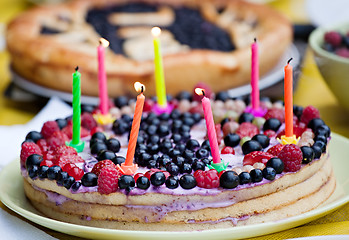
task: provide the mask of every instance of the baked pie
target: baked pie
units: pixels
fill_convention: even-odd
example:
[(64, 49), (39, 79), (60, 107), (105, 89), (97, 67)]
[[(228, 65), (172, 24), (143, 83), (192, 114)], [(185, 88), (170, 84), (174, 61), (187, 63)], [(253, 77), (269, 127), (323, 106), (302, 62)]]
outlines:
[(291, 42), (292, 34), (290, 22), (283, 16), (266, 6), (239, 1), (217, 0), (194, 1), (182, 0), (173, 1), (165, 0), (134, 0), (130, 1), (114, 0), (78, 0), (56, 5), (38, 6), (23, 13), (10, 23), (7, 30), (7, 46), (11, 56), (11, 64), (14, 71), (29, 81), (49, 88), (71, 93), (71, 75), (77, 64), (82, 72), (82, 94), (90, 96), (98, 96), (97, 73), (97, 46), (101, 36), (110, 42), (110, 46), (106, 51), (106, 68), (108, 79), (108, 90), (111, 97), (128, 94), (134, 94), (133, 83), (138, 80), (147, 86), (147, 94), (155, 96), (152, 36), (150, 30), (154, 25), (162, 28), (161, 40), (167, 93), (175, 94), (183, 90), (191, 90), (199, 82), (207, 83), (216, 92), (247, 84), (250, 79), (250, 46), (254, 38), (258, 38), (261, 76), (269, 71), (278, 61)]

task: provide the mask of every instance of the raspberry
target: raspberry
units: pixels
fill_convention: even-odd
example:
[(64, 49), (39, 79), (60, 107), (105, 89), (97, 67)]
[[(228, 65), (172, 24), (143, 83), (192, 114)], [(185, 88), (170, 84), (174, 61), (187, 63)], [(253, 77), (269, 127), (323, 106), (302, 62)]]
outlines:
[(27, 158), (31, 155), (33, 154), (37, 154), (42, 155), (42, 152), (39, 146), (33, 142), (24, 142), (21, 147), (21, 151), (20, 156), (21, 163), (24, 167)]
[(266, 120), (271, 118), (275, 118), (279, 120), (281, 123), (285, 122), (285, 114), (283, 109), (277, 108), (270, 108), (272, 109), (268, 109), (268, 110), (264, 117)]
[(169, 172), (164, 170), (159, 170), (164, 173), (166, 179), (167, 178), (171, 175), (170, 174)]
[(36, 144), (39, 146), (42, 152), (46, 152), (49, 151), (49, 146), (48, 148), (47, 141), (44, 139), (39, 139)]
[(48, 121), (44, 123), (42, 127), (41, 132), (42, 136), (46, 139), (50, 137), (53, 133), (60, 130), (58, 125), (56, 121)]
[(46, 166), (50, 167), (54, 166), (54, 163), (50, 160), (44, 159), (40, 164), (40, 166)]
[(335, 55), (336, 53), (337, 55), (345, 58), (349, 58), (349, 49), (344, 47), (340, 48), (335, 51)]
[(76, 166), (72, 168), (67, 171), (68, 175), (73, 177), (76, 180), (81, 180), (82, 176), (83, 178), (84, 172), (84, 171), (78, 167), (76, 167)]
[(197, 186), (208, 189), (215, 188), (219, 187), (219, 178), (218, 173), (215, 169), (211, 169), (207, 171), (198, 170), (194, 172), (194, 176), (197, 182)]
[(77, 167), (74, 163), (71, 163), (69, 162), (65, 164), (64, 165), (62, 169), (63, 171), (67, 172), (71, 170), (72, 168)]
[(146, 99), (143, 106), (143, 112), (150, 112), (152, 110), (154, 103), (155, 102), (150, 99)]
[(235, 151), (232, 147), (226, 146), (221, 150), (221, 154), (235, 154)]
[(310, 105), (306, 107), (305, 107), (301, 116), (301, 117), (300, 121), (306, 124), (307, 125), (311, 120), (315, 118), (319, 118), (320, 117), (319, 110), (316, 108)]
[(146, 172), (145, 172), (144, 176), (148, 178), (150, 180), (151, 175), (156, 172), (161, 170), (153, 168), (151, 169)]
[(56, 156), (54, 163), (55, 165), (59, 165), (63, 170), (64, 165), (68, 163), (82, 163), (85, 161), (78, 155), (62, 155), (60, 156)]
[(325, 43), (326, 42), (330, 44), (335, 47), (340, 45), (342, 41), (342, 37), (340, 33), (333, 31), (329, 31), (331, 32), (326, 32), (324, 36)]
[(137, 179), (142, 176), (144, 176), (144, 174), (142, 173), (138, 173), (134, 175), (134, 179), (136, 183), (137, 181)]
[(99, 132), (103, 132), (104, 131), (102, 127), (97, 126), (97, 127), (91, 129), (90, 133), (91, 137), (94, 133)]
[(223, 139), (223, 134), (221, 130), (221, 124), (216, 124), (215, 127), (217, 139), (218, 145), (220, 145)]
[(98, 178), (98, 192), (102, 194), (109, 194), (116, 191), (118, 187), (118, 180), (121, 175), (121, 174), (115, 167), (111, 166), (106, 166), (106, 167), (102, 169)]
[(258, 127), (255, 125), (249, 122), (242, 122), (236, 132), (240, 137), (241, 138), (248, 136), (252, 138), (255, 135), (259, 133)]
[(192, 95), (193, 101), (201, 101), (202, 97), (203, 96), (199, 96), (201, 95), (196, 94), (195, 89), (198, 88), (204, 89), (205, 93), (205, 95), (207, 98), (211, 98), (213, 97), (212, 95), (212, 91), (210, 87), (206, 84), (202, 82), (200, 82), (196, 84), (193, 89), (193, 93)]
[(282, 144), (278, 144), (272, 147), (267, 150), (267, 153), (269, 153), (275, 156), (279, 156), (278, 155), (283, 148), (285, 146)]
[(276, 135), (276, 132), (270, 129), (267, 130), (262, 133), (270, 138), (272, 137), (276, 137), (277, 133)]
[(111, 166), (116, 167), (116, 165), (110, 160), (104, 160), (100, 161), (94, 165), (93, 170), (92, 168), (91, 172), (96, 174), (98, 177), (100, 173), (103, 168), (107, 166)]
[(62, 145), (64, 146), (61, 146), (55, 149), (54, 153), (56, 156), (67, 155), (77, 155), (77, 151), (72, 147), (66, 145)]
[[(71, 123), (70, 125), (69, 123), (67, 126), (62, 129), (62, 132), (67, 135), (68, 138), (71, 139), (72, 139), (73, 132), (72, 127)], [(82, 127), (81, 128), (80, 134), (81, 138), (82, 138), (86, 137), (90, 135), (88, 130), (86, 128)]]
[(69, 140), (66, 134), (60, 131), (56, 131), (47, 139), (47, 143), (50, 147), (51, 149), (55, 149), (61, 146), (65, 145), (66, 141), (68, 141)]
[(294, 144), (286, 144), (278, 155), (278, 159), (279, 157), (284, 163), (284, 170), (287, 172), (293, 172), (297, 171), (301, 168), (302, 158), (303, 160), (303, 155), (301, 150), (300, 147)]
[(243, 163), (243, 165), (252, 165), (257, 162), (262, 162), (260, 163), (266, 164), (269, 159), (275, 156), (267, 152), (258, 151), (254, 151), (244, 156)]
[(84, 112), (81, 116), (81, 126), (87, 129), (88, 130), (90, 130), (96, 127), (97, 127), (97, 123), (93, 117), (92, 114), (88, 113), (89, 112)]

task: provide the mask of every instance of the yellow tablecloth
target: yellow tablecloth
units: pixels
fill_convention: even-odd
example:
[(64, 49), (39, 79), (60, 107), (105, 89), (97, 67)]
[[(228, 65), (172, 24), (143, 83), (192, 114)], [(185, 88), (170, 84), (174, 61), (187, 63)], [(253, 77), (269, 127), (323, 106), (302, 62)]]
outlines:
[[(338, 103), (333, 95), (327, 87), (318, 71), (313, 59), (312, 53), (307, 49), (304, 59), (297, 89), (295, 90), (294, 99), (295, 104), (304, 105), (312, 105), (318, 108), (321, 112), (321, 116), (334, 132), (338, 133), (349, 138), (349, 112), (344, 110)], [(280, 239), (321, 235), (332, 235), (349, 234), (349, 203), (326, 216), (302, 226), (287, 230), (277, 233), (259, 237), (252, 239)], [(1, 93), (0, 98), (0, 125), (22, 124), (28, 122), (40, 110), (40, 106), (31, 105), (25, 106), (22, 104), (7, 100)], [(280, 0), (271, 3), (271, 6), (287, 14), (294, 22), (303, 23), (307, 21), (303, 6), (303, 0)], [(2, 0), (0, 3), (0, 23), (6, 23), (19, 12), (27, 8), (29, 4), (22, 0)], [(10, 81), (9, 71), (8, 67), (9, 61), (9, 55), (5, 52), (0, 52), (0, 93), (4, 91)], [(53, 231), (33, 224), (42, 229), (49, 234), (60, 239), (79, 239), (74, 237)], [(10, 211), (0, 201), (0, 207), (14, 215), (21, 217)]]

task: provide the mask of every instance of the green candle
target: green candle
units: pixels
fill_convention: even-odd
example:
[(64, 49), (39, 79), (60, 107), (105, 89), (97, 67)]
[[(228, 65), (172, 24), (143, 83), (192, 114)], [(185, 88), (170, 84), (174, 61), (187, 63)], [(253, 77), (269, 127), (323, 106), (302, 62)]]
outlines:
[(153, 27), (151, 31), (154, 38), (153, 41), (154, 49), (154, 53), (155, 83), (157, 97), (157, 101), (158, 105), (162, 107), (166, 107), (167, 105), (166, 92), (164, 76), (164, 75), (161, 52), (160, 42), (158, 37), (159, 37), (161, 33), (161, 29), (157, 27)]
[(73, 74), (73, 89), (72, 93), (73, 97), (72, 103), (73, 109), (73, 115), (72, 119), (73, 123), (72, 130), (73, 130), (72, 137), (72, 141), (67, 145), (74, 147), (77, 151), (78, 152), (82, 152), (85, 143), (80, 140), (81, 122), (81, 75), (79, 71), (77, 66), (74, 73)]

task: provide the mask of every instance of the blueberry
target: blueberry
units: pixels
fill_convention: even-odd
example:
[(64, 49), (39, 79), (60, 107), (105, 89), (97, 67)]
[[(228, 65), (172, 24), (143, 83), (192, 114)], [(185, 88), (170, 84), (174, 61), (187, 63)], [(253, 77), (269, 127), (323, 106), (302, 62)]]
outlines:
[(201, 148), (204, 148), (210, 151), (210, 144), (208, 139), (207, 139), (203, 141), (201, 145)]
[(320, 141), (316, 141), (313, 146), (319, 146), (321, 148), (321, 152), (323, 153), (326, 152), (326, 144), (324, 142)]
[(37, 154), (33, 154), (31, 155), (27, 157), (29, 158), (27, 158), (25, 163), (26, 167), (27, 170), (33, 166), (35, 166), (33, 165), (39, 166), (42, 161), (43, 161), (43, 157), (41, 155)]
[(166, 124), (160, 124), (157, 130), (157, 133), (160, 137), (164, 137), (170, 134), (170, 130), (168, 125)]
[(266, 165), (267, 167), (271, 167), (275, 169), (276, 174), (279, 174), (283, 172), (284, 168), (284, 164), (282, 160), (276, 157), (272, 157), (274, 158), (269, 159)]
[(179, 156), (175, 156), (172, 160), (173, 163), (180, 167), (185, 163), (185, 159), (181, 156), (177, 155)]
[(270, 118), (266, 120), (263, 126), (263, 129), (264, 131), (269, 130), (269, 129), (274, 131), (277, 132), (281, 125), (281, 123), (278, 119), (274, 118)]
[(102, 151), (105, 150), (103, 151), (107, 151), (107, 147), (105, 143), (101, 142), (97, 142), (92, 145), (90, 150), (92, 154), (97, 154)]
[(114, 99), (114, 103), (116, 107), (121, 108), (127, 105), (128, 105), (128, 101), (129, 101), (127, 97), (125, 96), (119, 96)]
[(81, 179), (81, 181), (82, 185), (88, 187), (97, 186), (97, 184), (98, 176), (95, 174), (91, 172), (87, 172), (89, 173), (85, 173)]
[(216, 94), (215, 100), (219, 100), (224, 102), (227, 101), (230, 97), (228, 93), (229, 92), (223, 91), (219, 92)]
[(209, 157), (210, 154), (208, 150), (204, 148), (200, 148), (200, 149), (196, 151), (195, 156), (200, 159), (206, 158)]
[(66, 189), (70, 189), (73, 184), (75, 181), (75, 180), (72, 176), (68, 176), (65, 180), (64, 178), (63, 185)]
[(200, 143), (195, 139), (189, 139), (186, 143), (186, 148), (192, 151), (195, 151), (200, 148)]
[(101, 132), (97, 132), (93, 134), (91, 138), (94, 139), (99, 139), (103, 141), (104, 142), (107, 140), (105, 134)]
[(84, 112), (91, 113), (95, 110), (95, 107), (91, 105), (87, 104), (83, 104), (82, 106), (81, 104), (81, 112), (84, 113)]
[(210, 165), (212, 161), (213, 160), (206, 158), (201, 159), (201, 161), (206, 165)]
[(306, 163), (305, 164), (309, 163), (314, 159), (315, 155), (313, 148), (312, 148), (308, 146), (302, 146), (301, 149), (303, 156), (302, 163)]
[(170, 118), (173, 120), (178, 119), (179, 118), (181, 113), (180, 112), (178, 109), (174, 109), (170, 114)]
[(25, 139), (27, 140), (29, 139), (34, 140), (32, 141), (36, 143), (38, 140), (43, 138), (42, 134), (39, 132), (35, 131), (31, 131), (26, 135)]
[(315, 134), (316, 129), (321, 126), (326, 124), (324, 122), (321, 118), (315, 118), (311, 120), (310, 120), (307, 126), (309, 129), (310, 127)]
[(183, 153), (182, 152), (182, 157), (184, 158), (186, 163), (192, 163), (194, 156), (194, 152), (188, 149), (185, 149)]
[(132, 120), (133, 120), (131, 116), (127, 114), (122, 114), (121, 119), (126, 123), (130, 125), (132, 125)]
[(182, 136), (178, 133), (174, 133), (173, 135), (172, 133), (171, 139), (172, 139), (174, 143), (178, 143), (182, 140)]
[(152, 158), (152, 156), (148, 153), (142, 153), (139, 158), (138, 160), (138, 164), (141, 166), (145, 166), (143, 167), (147, 166), (147, 164)]
[(57, 180), (57, 184), (62, 186), (65, 179), (66, 180), (69, 176), (67, 172), (65, 172), (61, 171), (58, 175)]
[(170, 118), (170, 114), (166, 113), (161, 113), (163, 114), (160, 114), (158, 118), (162, 121), (168, 121)]
[(251, 178), (250, 174), (247, 172), (242, 172), (238, 175), (239, 177), (239, 183), (242, 184), (246, 184), (251, 182), (252, 181)]
[(230, 120), (230, 119), (226, 117), (227, 118), (223, 118), (225, 119), (221, 120), (220, 124), (222, 128), (223, 127), (225, 123), (229, 122)]
[(205, 163), (201, 162), (203, 161), (196, 160), (192, 163), (192, 167), (193, 171), (199, 170), (203, 170), (204, 171), (205, 169), (205, 165), (206, 167)]
[(250, 172), (250, 174), (252, 182), (259, 182), (263, 180), (263, 173), (261, 169), (252, 169)]
[(331, 132), (330, 128), (326, 125), (321, 125), (323, 126), (320, 126), (316, 129), (315, 134), (316, 135), (323, 135), (328, 138), (329, 137)]
[(240, 142), (240, 136), (238, 134), (234, 133), (230, 133), (224, 137), (224, 144), (227, 146), (233, 147), (237, 146)]
[(296, 115), (298, 119), (300, 119), (303, 112), (303, 108), (302, 106), (294, 105), (293, 107), (293, 111), (294, 115)]
[(195, 123), (195, 120), (191, 117), (186, 117), (182, 119), (183, 125), (185, 126), (189, 126), (189, 131), (191, 126), (192, 127)]
[(316, 135), (314, 139), (315, 142), (320, 141), (324, 143), (326, 145), (327, 144), (327, 140), (326, 136), (322, 135)]
[(196, 123), (200, 122), (202, 118), (201, 114), (199, 113), (194, 113), (193, 112), (192, 117), (195, 122)]
[(188, 163), (184, 163), (180, 168), (180, 172), (183, 173), (191, 173), (192, 171), (192, 165)]
[(183, 91), (179, 92), (176, 96), (176, 99), (179, 100), (187, 100), (191, 101), (192, 97), (191, 93), (190, 93), (187, 91)]
[(182, 154), (186, 148), (186, 147), (183, 143), (179, 143), (175, 145), (174, 149), (176, 149), (180, 151), (181, 153)]
[(182, 175), (179, 181), (180, 186), (184, 189), (190, 189), (194, 188), (197, 184), (195, 177), (191, 174), (186, 174)]
[(220, 186), (226, 189), (232, 189), (238, 186), (239, 182), (239, 178), (235, 171), (225, 171), (220, 177)]
[(253, 119), (254, 119), (254, 115), (250, 113), (245, 112), (241, 114), (238, 120), (239, 124), (243, 123), (244, 122), (248, 122), (252, 123)]
[(173, 176), (169, 176), (166, 180), (165, 183), (166, 187), (170, 189), (175, 189), (179, 186), (179, 182), (177, 177)]
[(137, 188), (143, 189), (145, 190), (149, 188), (150, 186), (150, 182), (148, 178), (144, 176), (140, 176), (140, 178), (139, 176), (136, 182)]
[(179, 174), (180, 170), (179, 166), (173, 163), (169, 163), (166, 167), (166, 169), (171, 175), (175, 176)]
[(157, 161), (153, 159), (149, 161), (148, 162), (146, 167), (149, 169), (156, 168), (157, 168)]
[(147, 145), (148, 153), (153, 154), (155, 154), (159, 152), (160, 150), (160, 148), (158, 144), (149, 144)]
[(98, 161), (100, 161), (108, 159), (110, 160), (115, 158), (116, 156), (114, 152), (107, 150), (102, 150), (98, 152), (97, 157), (96, 157)]
[(82, 183), (77, 181), (73, 183), (71, 187), (72, 191), (77, 192), (75, 191), (79, 191), (77, 190), (81, 187)]
[(48, 179), (53, 180), (57, 180), (58, 178), (59, 173), (62, 171), (61, 167), (59, 166), (52, 166), (51, 168), (50, 166), (47, 172), (47, 175)]
[(244, 155), (248, 155), (247, 154), (252, 152), (255, 151), (260, 151), (262, 150), (262, 146), (261, 145), (258, 141), (253, 140), (249, 140), (245, 142), (242, 146), (242, 150)]
[(32, 165), (31, 167), (27, 168), (28, 173), (29, 177), (33, 179), (33, 178), (37, 177), (39, 166), (37, 165)]
[(321, 157), (322, 151), (321, 147), (317, 145), (313, 145), (311, 148), (313, 149), (314, 153), (314, 159), (319, 159)]
[(269, 137), (263, 134), (258, 134), (254, 136), (253, 135), (252, 140), (256, 140), (255, 141), (259, 142), (263, 149), (264, 148), (265, 148), (269, 146), (270, 141)]
[(181, 152), (177, 149), (172, 149), (170, 150), (168, 156), (169, 154), (170, 158), (174, 158), (174, 157), (182, 155), (181, 154)]
[(165, 155), (165, 154), (161, 156), (158, 160), (159, 167), (166, 167), (166, 166), (170, 161), (171, 163), (171, 160), (168, 155)]
[(160, 124), (160, 119), (159, 119), (156, 117), (152, 118), (147, 118), (146, 123), (150, 125), (152, 125), (159, 126)]
[(152, 185), (156, 186), (160, 186), (164, 184), (166, 179), (165, 174), (163, 172), (159, 171), (154, 173), (153, 173), (150, 178), (150, 180), (152, 184)]
[(99, 142), (98, 143), (104, 144), (106, 143), (102, 140), (97, 138), (91, 138), (89, 142), (90, 147), (92, 147), (95, 143)]
[(182, 133), (190, 132), (190, 126), (188, 125), (184, 125), (184, 124), (180, 127), (179, 132), (182, 136), (184, 134)]
[(150, 126), (146, 129), (147, 135), (148, 133), (151, 137), (151, 135), (155, 135), (157, 131), (158, 126), (157, 128), (157, 126), (152, 124), (153, 125), (148, 125)]
[(66, 119), (58, 118), (60, 119), (57, 119), (55, 120), (59, 128), (62, 129), (67, 126), (68, 122)]
[(114, 121), (112, 126), (112, 130), (113, 130), (115, 134), (121, 135), (125, 133), (129, 130), (129, 124), (122, 120), (122, 119), (118, 119)]
[(181, 141), (184, 142), (185, 142), (191, 138), (190, 132), (189, 131), (187, 132), (182, 132), (181, 135)]
[(111, 138), (106, 141), (106, 145), (108, 149), (109, 150), (115, 153), (119, 152), (120, 150), (121, 145), (120, 144), (119, 140), (115, 138)]
[(171, 129), (172, 133), (179, 133), (181, 128), (183, 124), (182, 120), (177, 119), (173, 120), (173, 121)]
[(118, 183), (118, 185), (120, 189), (130, 189), (134, 187), (135, 187), (135, 181), (133, 177), (129, 175), (123, 175), (119, 178)]
[(274, 168), (270, 167), (266, 167), (262, 170), (263, 176), (264, 178), (268, 180), (274, 180), (276, 175), (276, 172)]

